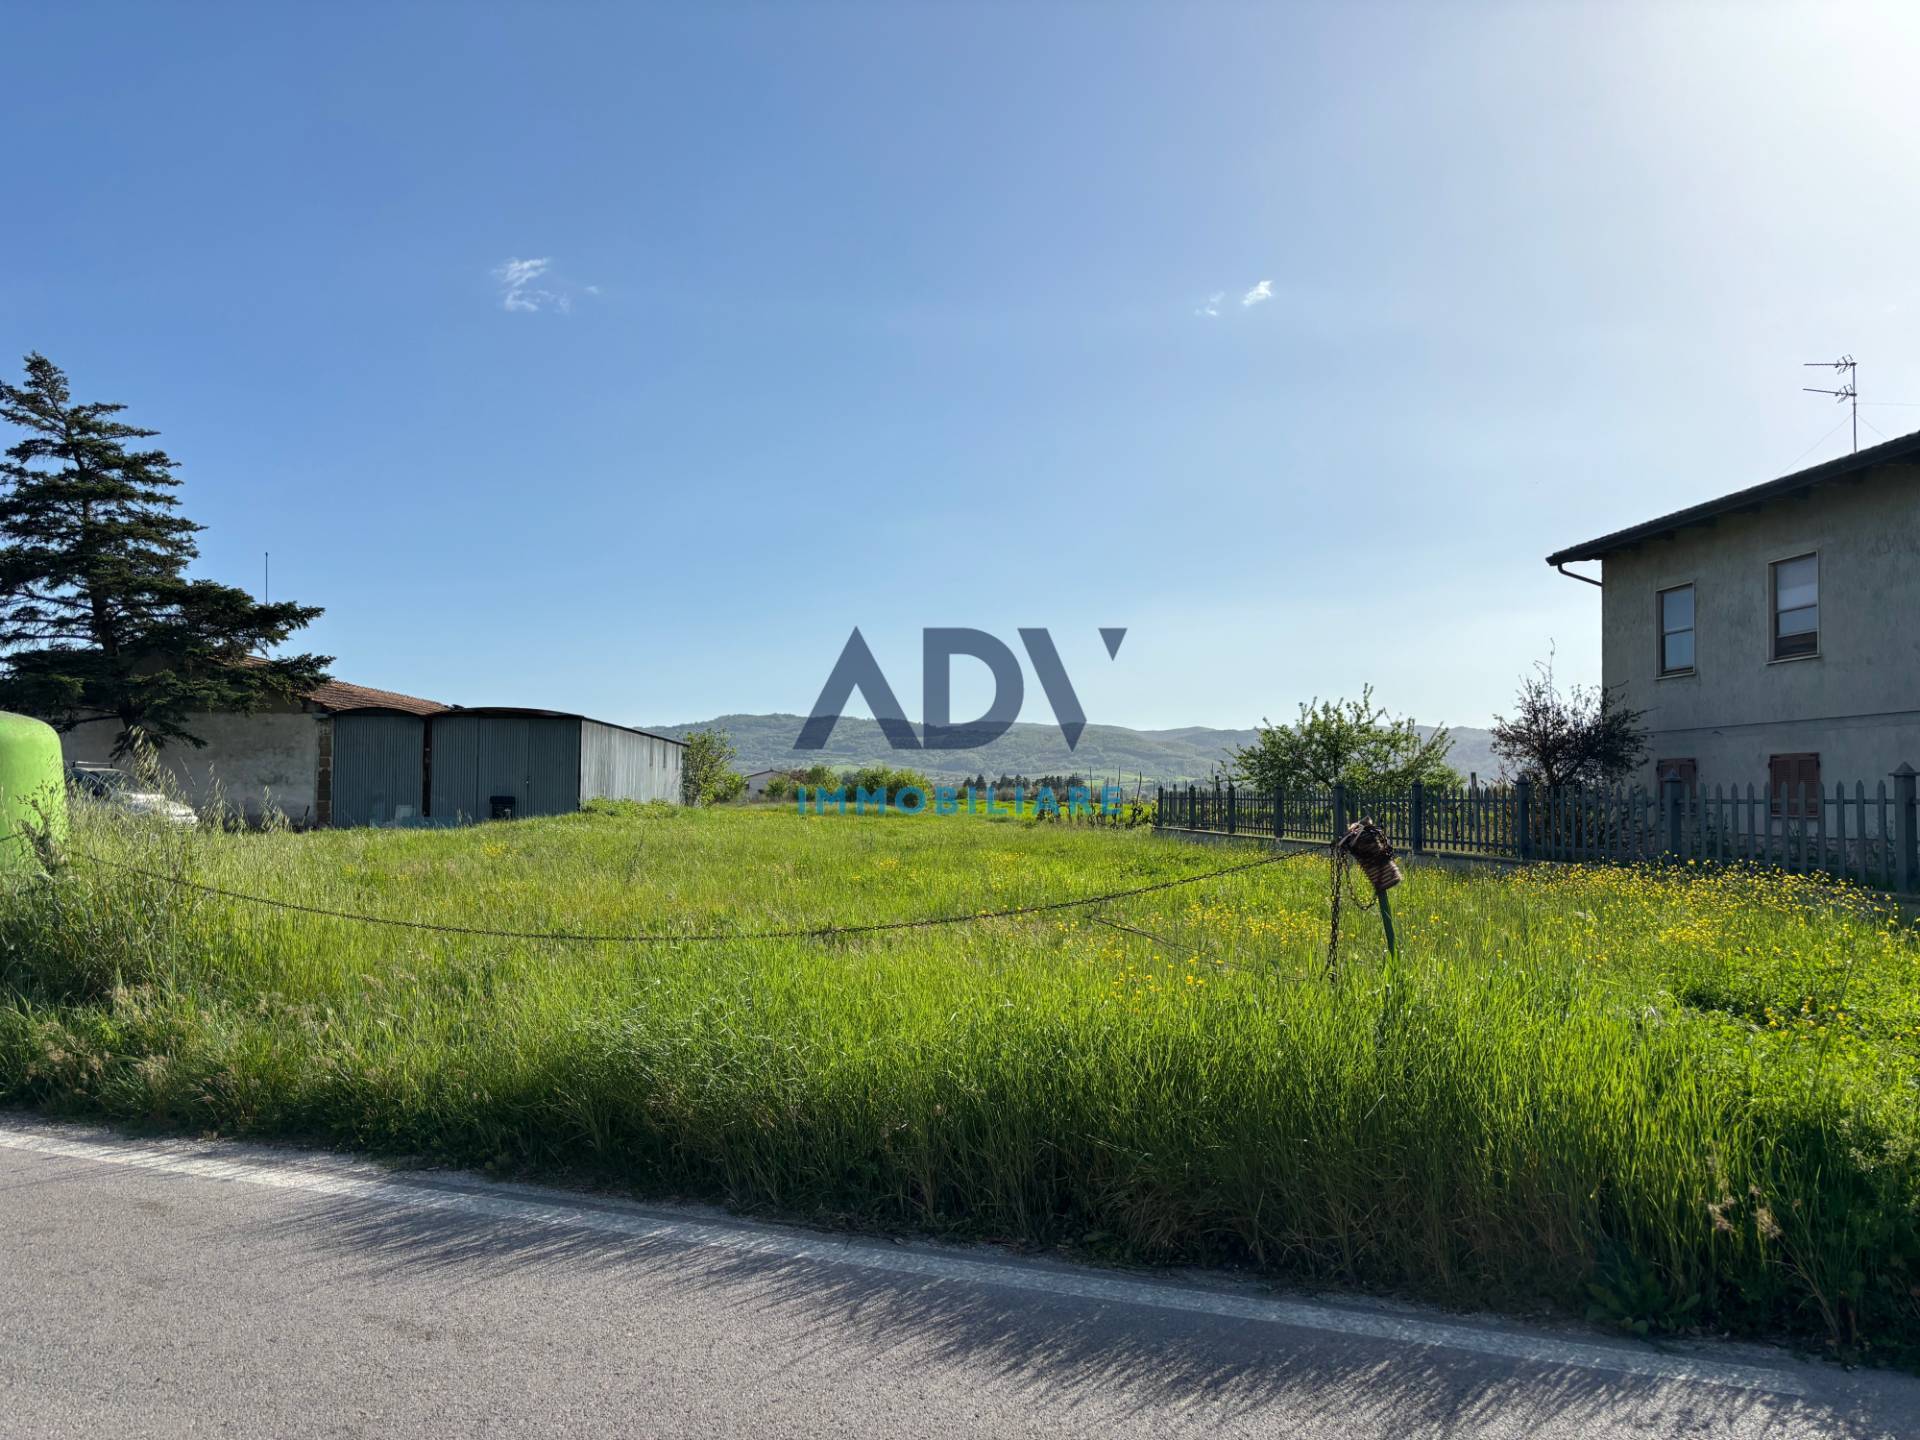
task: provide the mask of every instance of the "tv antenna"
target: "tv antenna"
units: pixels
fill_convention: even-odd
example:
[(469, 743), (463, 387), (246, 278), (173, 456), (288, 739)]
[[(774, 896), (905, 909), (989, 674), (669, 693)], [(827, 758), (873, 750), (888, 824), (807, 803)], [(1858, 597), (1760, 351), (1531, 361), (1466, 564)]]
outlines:
[(1802, 387), (1806, 392), (1834, 396), (1837, 402), (1850, 402), (1852, 409), (1852, 449), (1856, 454), (1858, 450), (1858, 406), (1856, 376), (1856, 363), (1852, 355), (1843, 355), (1840, 359), (1832, 362), (1805, 362), (1802, 368), (1831, 368), (1837, 373), (1844, 372), (1845, 378), (1839, 389), (1828, 389), (1813, 387)]

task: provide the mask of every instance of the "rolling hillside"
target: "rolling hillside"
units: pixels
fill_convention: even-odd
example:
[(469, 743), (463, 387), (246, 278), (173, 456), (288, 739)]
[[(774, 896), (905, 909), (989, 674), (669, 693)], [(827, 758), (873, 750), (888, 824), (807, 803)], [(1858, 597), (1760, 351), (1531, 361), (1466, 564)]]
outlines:
[[(796, 752), (791, 747), (804, 718), (793, 714), (730, 714), (702, 721), (644, 727), (656, 733), (677, 737), (697, 728), (725, 729), (739, 752), (738, 768), (743, 771), (804, 766), (819, 761), (839, 767), (879, 763), (911, 766), (939, 779), (967, 777), (977, 773), (1037, 775), (1076, 772), (1133, 780), (1138, 775), (1148, 783), (1209, 779), (1226, 761), (1231, 749), (1251, 742), (1254, 730), (1189, 727), (1146, 731), (1117, 726), (1088, 725), (1076, 750), (1069, 751), (1055, 725), (1017, 722), (1004, 736), (984, 748), (951, 752), (896, 752), (889, 747), (876, 722), (848, 717), (839, 721), (824, 752)], [(1453, 727), (1454, 747), (1449, 760), (1464, 774), (1475, 770), (1485, 779), (1500, 769), (1490, 750), (1490, 733), (1484, 729)]]

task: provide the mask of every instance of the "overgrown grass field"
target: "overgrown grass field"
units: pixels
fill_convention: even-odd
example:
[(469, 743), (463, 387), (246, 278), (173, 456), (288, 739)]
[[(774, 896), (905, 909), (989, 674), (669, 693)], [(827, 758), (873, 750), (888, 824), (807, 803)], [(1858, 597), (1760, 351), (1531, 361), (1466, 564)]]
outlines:
[(249, 905), (106, 867), (82, 854), (307, 905), (485, 928), (690, 934), (875, 922), (1046, 902), (1207, 872), (1255, 853), (1028, 821), (626, 809), (444, 832), (166, 833), (98, 815), (77, 816), (67, 863), (0, 896), (0, 1100), (172, 1129), (277, 1136), (622, 1185), (822, 1220), (1071, 1246), (1102, 1258), (1235, 1265), (1475, 1304), (1571, 1307), (1637, 1329), (1709, 1328), (1800, 1337), (1911, 1361), (1920, 1351), (1920, 946), (1893, 914), (1861, 893), (1805, 880), (1726, 872), (1545, 868), (1519, 873), (1416, 868), (1394, 896), (1402, 955), (1388, 962), (1374, 915), (1347, 911), (1339, 983), (1325, 979), (1328, 867), (1316, 854), (1096, 908), (851, 937), (626, 946), (437, 935)]

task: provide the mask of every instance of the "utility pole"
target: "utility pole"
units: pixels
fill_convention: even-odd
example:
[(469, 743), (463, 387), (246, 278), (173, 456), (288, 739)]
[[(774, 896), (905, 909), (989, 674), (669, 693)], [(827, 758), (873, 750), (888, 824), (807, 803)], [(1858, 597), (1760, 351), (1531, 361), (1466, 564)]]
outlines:
[(1852, 409), (1852, 450), (1858, 452), (1857, 375), (1856, 363), (1852, 355), (1845, 355), (1838, 360), (1831, 362), (1803, 362), (1803, 368), (1830, 368), (1845, 375), (1845, 379), (1839, 389), (1825, 389), (1814, 387), (1801, 387), (1808, 393), (1818, 393), (1835, 397), (1836, 402), (1850, 402)]

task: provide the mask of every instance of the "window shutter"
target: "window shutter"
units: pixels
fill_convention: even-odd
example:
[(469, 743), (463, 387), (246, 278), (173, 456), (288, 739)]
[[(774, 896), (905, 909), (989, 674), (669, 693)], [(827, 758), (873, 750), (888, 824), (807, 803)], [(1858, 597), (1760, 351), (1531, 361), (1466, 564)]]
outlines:
[[(1771, 813), (1793, 816), (1818, 813), (1820, 778), (1820, 756), (1816, 751), (1769, 756), (1769, 796)], [(1805, 810), (1802, 809), (1801, 786), (1805, 787)]]
[(1804, 786), (1806, 798), (1805, 803), (1809, 814), (1818, 814), (1821, 779), (1820, 757), (1818, 753), (1808, 753), (1801, 756), (1795, 783), (1796, 787)]
[(1698, 783), (1697, 759), (1689, 758), (1662, 759), (1655, 763), (1655, 781), (1663, 787), (1671, 776), (1676, 776), (1689, 794), (1696, 792)]

